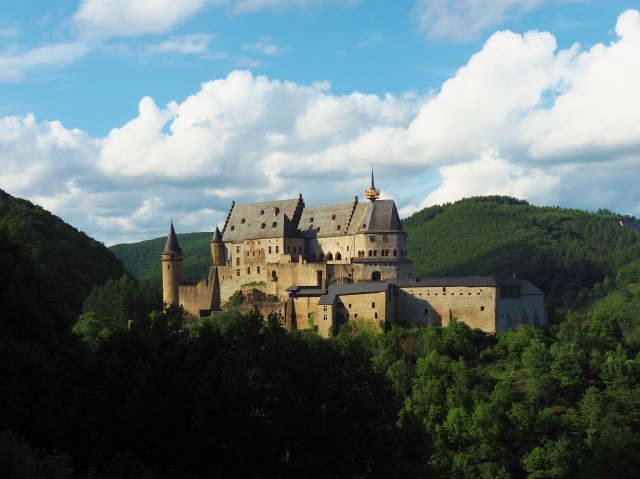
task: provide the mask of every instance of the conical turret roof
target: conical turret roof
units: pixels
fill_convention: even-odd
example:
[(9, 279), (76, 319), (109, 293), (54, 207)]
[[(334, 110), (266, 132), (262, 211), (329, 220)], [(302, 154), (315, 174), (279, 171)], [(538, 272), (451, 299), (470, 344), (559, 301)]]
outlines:
[(213, 236), (211, 242), (212, 243), (221, 243), (222, 241), (222, 235), (217, 225), (216, 227), (213, 234)]
[(171, 221), (170, 231), (165, 244), (164, 250), (162, 254), (183, 254), (182, 250), (179, 245), (177, 237), (172, 223)]

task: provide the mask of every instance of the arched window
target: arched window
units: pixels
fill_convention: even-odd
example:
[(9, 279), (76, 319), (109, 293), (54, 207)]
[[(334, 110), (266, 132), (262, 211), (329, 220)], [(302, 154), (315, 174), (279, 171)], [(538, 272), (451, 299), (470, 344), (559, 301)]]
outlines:
[(275, 270), (274, 269), (271, 273), (271, 280), (273, 281), (277, 281), (277, 275)]
[(328, 261), (334, 260), (333, 259), (333, 257), (331, 253), (328, 253), (326, 258), (327, 260)]
[(372, 250), (370, 250), (368, 251), (368, 255), (369, 257), (373, 256), (373, 254)]
[(374, 281), (380, 281), (381, 279), (381, 273), (378, 271), (374, 271), (371, 276), (371, 280)]
[(373, 256), (376, 257), (378, 256), (378, 251), (376, 250), (373, 251)]
[(394, 250), (393, 252), (393, 256), (396, 257), (397, 257), (397, 250)]
[(337, 260), (341, 260), (341, 254), (342, 253), (338, 252), (337, 251), (335, 259)]

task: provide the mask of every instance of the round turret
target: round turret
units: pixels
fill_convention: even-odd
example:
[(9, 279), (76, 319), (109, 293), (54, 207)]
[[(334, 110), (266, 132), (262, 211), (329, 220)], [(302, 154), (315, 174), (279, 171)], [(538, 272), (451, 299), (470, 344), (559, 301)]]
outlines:
[(213, 263), (214, 266), (225, 266), (224, 244), (222, 242), (222, 235), (220, 231), (216, 225), (211, 242), (211, 251)]
[(183, 262), (184, 256), (182, 250), (179, 245), (177, 236), (171, 221), (170, 231), (161, 256), (163, 286), (163, 301), (168, 304), (179, 305), (179, 286), (183, 284)]

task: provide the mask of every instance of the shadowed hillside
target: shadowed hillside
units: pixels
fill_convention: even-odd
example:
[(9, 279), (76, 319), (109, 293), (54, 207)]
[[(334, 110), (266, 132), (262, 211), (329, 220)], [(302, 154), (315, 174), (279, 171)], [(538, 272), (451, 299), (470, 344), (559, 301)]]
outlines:
[(41, 207), (33, 204), (29, 201), (13, 197), (0, 189), (0, 226), (6, 227), (12, 239), (18, 241), (38, 266), (42, 275), (49, 281), (57, 297), (63, 297), (69, 314), (78, 314), (85, 299), (96, 285), (104, 284), (109, 278), (122, 276), (125, 270), (122, 264), (111, 251), (101, 243), (91, 238)]

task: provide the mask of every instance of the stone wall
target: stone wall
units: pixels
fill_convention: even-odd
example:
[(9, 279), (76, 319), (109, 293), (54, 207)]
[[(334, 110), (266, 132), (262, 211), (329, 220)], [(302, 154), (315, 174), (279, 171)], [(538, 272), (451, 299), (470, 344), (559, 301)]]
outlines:
[(450, 318), (455, 317), (465, 322), (472, 328), (478, 328), (486, 332), (496, 332), (496, 287), (425, 287), (417, 285), (413, 287), (398, 288), (397, 307), (397, 321), (402, 322), (413, 322), (419, 324), (432, 324), (438, 326), (446, 326), (449, 322)]

